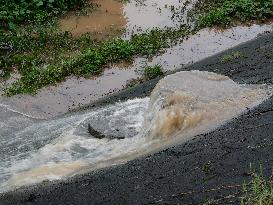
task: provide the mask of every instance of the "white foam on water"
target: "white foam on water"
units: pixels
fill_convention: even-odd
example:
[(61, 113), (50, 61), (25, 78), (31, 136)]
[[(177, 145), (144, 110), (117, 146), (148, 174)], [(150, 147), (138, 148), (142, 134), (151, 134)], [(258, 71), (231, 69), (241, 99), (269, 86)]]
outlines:
[(19, 111), (10, 107), (9, 105), (3, 104), (0, 103), (0, 108), (4, 109), (8, 111), (10, 111), (14, 113), (16, 113), (23, 116), (34, 119), (42, 119), (44, 118), (40, 118), (34, 117), (25, 113)]
[[(145, 144), (144, 138), (140, 136), (136, 136), (140, 129), (144, 118), (144, 113), (148, 106), (149, 98), (135, 99), (109, 106), (99, 109), (86, 112), (87, 113), (78, 114), (40, 123), (26, 128), (16, 134), (15, 138), (10, 145), (14, 144), (19, 141), (23, 142), (20, 145), (24, 151), (23, 146), (35, 148), (31, 143), (36, 140), (36, 142), (42, 144), (44, 140), (44, 145), (40, 145), (38, 149), (30, 152), (20, 153), (16, 156), (6, 159), (12, 161), (8, 167), (4, 167), (10, 163), (0, 163), (0, 170), (4, 177), (0, 186), (0, 191), (11, 189), (25, 185), (37, 183), (46, 180), (54, 180), (69, 176), (86, 168), (91, 167), (100, 162), (107, 161), (130, 153), (135, 152)], [(126, 137), (124, 140), (112, 139), (97, 139), (91, 136), (87, 131), (87, 127), (88, 123), (100, 130), (100, 125), (102, 125), (104, 134), (117, 132), (116, 135), (120, 133)], [(53, 131), (49, 132), (50, 128)], [(7, 141), (6, 146), (9, 145)]]
[[(190, 139), (196, 135), (208, 132), (237, 116), (246, 110), (252, 108), (271, 96), (272, 88), (266, 85), (240, 85), (225, 76), (209, 72), (193, 71), (184, 71), (167, 76), (157, 84), (150, 98), (134, 99), (79, 113), (33, 124), (9, 137), (12, 143), (4, 142), (1, 146), (11, 153), (12, 157), (8, 155), (0, 164), (0, 171), (2, 175), (0, 189), (2, 191), (22, 186), (41, 182), (45, 180), (57, 180), (80, 173), (126, 162), (140, 156), (155, 152), (168, 146), (175, 145)], [(125, 137), (125, 139), (96, 139), (87, 132), (88, 124), (106, 136), (117, 137)]]

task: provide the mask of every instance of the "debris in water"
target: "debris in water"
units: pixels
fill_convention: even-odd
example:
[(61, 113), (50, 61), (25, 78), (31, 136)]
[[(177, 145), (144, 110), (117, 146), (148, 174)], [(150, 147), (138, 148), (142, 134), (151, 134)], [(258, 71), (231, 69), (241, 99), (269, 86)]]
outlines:
[(90, 134), (94, 137), (100, 139), (102, 139), (106, 137), (106, 136), (101, 133), (97, 131), (89, 124), (88, 125), (88, 130), (89, 134)]
[(98, 139), (108, 138), (109, 139), (123, 139), (126, 137), (118, 137), (110, 136), (106, 136), (103, 134), (94, 129), (89, 123), (88, 125), (88, 130), (89, 134), (90, 134), (94, 137)]

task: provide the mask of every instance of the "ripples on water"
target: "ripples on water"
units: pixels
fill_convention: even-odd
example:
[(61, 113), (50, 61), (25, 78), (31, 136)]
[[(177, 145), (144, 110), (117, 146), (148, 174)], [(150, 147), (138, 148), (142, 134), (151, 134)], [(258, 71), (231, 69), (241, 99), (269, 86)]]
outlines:
[[(126, 162), (139, 156), (154, 152), (163, 148), (183, 142), (198, 134), (208, 132), (246, 110), (257, 105), (270, 96), (269, 92), (271, 88), (264, 85), (240, 85), (234, 82), (227, 77), (213, 73), (197, 71), (185, 71), (167, 76), (158, 83), (150, 97), (129, 100), (124, 102), (120, 102), (100, 108), (82, 111), (50, 120), (35, 120), (17, 113), (1, 105), (1, 116), (8, 116), (1, 125), (0, 134), (1, 138), (0, 145), (0, 182), (1, 191), (24, 185), (36, 183), (46, 180), (56, 180), (79, 173)], [(126, 137), (122, 140), (96, 139), (87, 132), (88, 122), (96, 129), (107, 136)]]

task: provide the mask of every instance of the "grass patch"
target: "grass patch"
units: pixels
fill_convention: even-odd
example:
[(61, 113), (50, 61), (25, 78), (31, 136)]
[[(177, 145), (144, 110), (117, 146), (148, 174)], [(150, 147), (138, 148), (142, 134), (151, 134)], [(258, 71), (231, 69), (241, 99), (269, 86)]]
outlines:
[(232, 54), (228, 54), (224, 55), (221, 59), (221, 62), (224, 63), (230, 62), (236, 59), (240, 59), (238, 58), (242, 57), (242, 54), (238, 51), (234, 52), (230, 53)]
[(159, 77), (164, 75), (164, 72), (162, 70), (162, 66), (160, 65), (156, 65), (152, 66), (147, 66), (144, 68), (142, 76), (141, 76), (137, 78), (128, 80), (126, 84), (126, 87), (133, 87), (146, 81), (149, 80)]
[(54, 28), (43, 29), (45, 28), (39, 27), (35, 28), (31, 27), (31, 29), (26, 29), (15, 32), (12, 31), (0, 33), (0, 77), (5, 79), (9, 77), (10, 73), (16, 70), (22, 75), (27, 75), (28, 71), (33, 69), (35, 67), (41, 67), (45, 68), (47, 65), (52, 64), (63, 61), (66, 55), (79, 52), (92, 43), (90, 36), (84, 35), (78, 38), (73, 38), (69, 32), (64, 32), (56, 33)]
[(273, 17), (273, 0), (205, 0), (198, 6), (197, 10), (202, 11), (199, 20), (199, 26), (203, 28), (204, 27), (209, 27), (217, 25), (222, 26), (228, 26), (235, 22), (240, 22), (244, 23), (250, 21), (258, 21), (256, 20), (264, 21), (268, 19)]
[(73, 9), (81, 8), (86, 5), (87, 0), (19, 0), (21, 1), (13, 0), (6, 1), (1, 1), (0, 10), (0, 23), (2, 28), (12, 29), (12, 30), (16, 29), (16, 26), (23, 23), (36, 22), (43, 22), (49, 18), (57, 15), (66, 11)]
[(253, 174), (253, 178), (249, 185), (244, 184), (243, 187), (243, 191), (244, 195), (241, 199), (241, 205), (272, 205), (273, 201), (273, 181), (271, 177), (271, 179), (267, 179), (260, 174)]
[(153, 66), (146, 66), (144, 70), (144, 77), (149, 80), (152, 79), (157, 78), (155, 77), (162, 76), (163, 74), (162, 67), (160, 65), (157, 65)]
[[(21, 54), (13, 54), (13, 62), (17, 63), (21, 78), (5, 90), (6, 95), (10, 96), (13, 95), (25, 93), (34, 93), (39, 89), (45, 86), (55, 84), (64, 80), (66, 77), (71, 75), (82, 76), (98, 75), (102, 72), (104, 67), (111, 63), (116, 63), (125, 60), (130, 60), (136, 56), (151, 56), (170, 46), (178, 38), (180, 38), (189, 34), (188, 28), (181, 28), (177, 30), (170, 29), (164, 30), (154, 30), (148, 33), (132, 36), (131, 40), (113, 39), (106, 42), (92, 42), (88, 47), (84, 41), (84, 48), (76, 56), (68, 57), (53, 58), (52, 62), (48, 64), (48, 59), (40, 58), (36, 58), (33, 53), (39, 52), (40, 45), (43, 35), (39, 36), (39, 40), (35, 42), (30, 56), (26, 57), (22, 52), (24, 49), (29, 47), (24, 44), (27, 36), (22, 37), (22, 42), (16, 38), (17, 51)], [(63, 40), (63, 36), (60, 37), (61, 39), (52, 44), (53, 40), (50, 40), (49, 36), (45, 35), (44, 41), (48, 43), (42, 44), (41, 50), (45, 50), (43, 46), (45, 45), (52, 48), (52, 50), (58, 50), (55, 46), (61, 43), (60, 48), (64, 49), (64, 43), (59, 41)], [(74, 39), (68, 36), (67, 41), (68, 50), (70, 46), (77, 45), (76, 41), (80, 41), (83, 39)], [(152, 78), (154, 74), (158, 75), (158, 70), (155, 69), (149, 74)], [(32, 40), (37, 37), (30, 36)], [(7, 60), (5, 63), (9, 65)]]

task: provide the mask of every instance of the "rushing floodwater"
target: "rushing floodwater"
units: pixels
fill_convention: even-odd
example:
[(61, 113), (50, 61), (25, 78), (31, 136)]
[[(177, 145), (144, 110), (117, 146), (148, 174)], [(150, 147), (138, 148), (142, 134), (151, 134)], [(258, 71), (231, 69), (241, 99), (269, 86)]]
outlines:
[[(246, 110), (257, 105), (270, 96), (268, 91), (273, 90), (267, 86), (257, 85), (240, 85), (235, 83), (227, 77), (213, 73), (194, 71), (176, 73), (165, 78), (159, 82), (151, 96), (144, 98), (125, 101), (103, 107), (61, 116), (46, 120), (40, 120), (65, 113), (71, 107), (81, 106), (106, 94), (116, 92), (124, 87), (127, 80), (137, 77), (145, 65), (161, 64), (164, 70), (174, 70), (254, 38), (259, 34), (268, 31), (272, 31), (272, 25), (253, 25), (249, 27), (240, 26), (221, 31), (204, 29), (180, 43), (166, 50), (161, 54), (150, 59), (142, 58), (136, 58), (131, 66), (113, 65), (97, 78), (87, 79), (70, 77), (64, 82), (56, 87), (45, 88), (35, 96), (26, 95), (14, 96), (10, 98), (0, 96), (0, 192), (24, 185), (32, 184), (47, 180), (57, 180), (80, 173), (122, 163), (135, 158), (185, 141), (198, 134), (207, 132), (217, 127)], [(165, 1), (151, 0), (131, 1), (125, 4), (115, 0), (95, 0), (91, 2), (101, 4), (98, 8), (87, 16), (67, 16), (60, 21), (61, 29), (69, 30), (76, 36), (86, 32), (90, 32), (100, 38), (119, 36), (129, 39), (131, 34), (144, 32), (153, 28), (177, 27), (187, 22), (187, 13), (197, 1), (171, 0)], [(108, 136), (126, 137), (122, 140), (97, 139), (86, 132), (89, 123), (97, 130)]]
[[(125, 162), (139, 156), (154, 152), (168, 146), (185, 141), (198, 134), (204, 133), (209, 131), (238, 115), (248, 108), (254, 107), (269, 97), (271, 88), (264, 85), (240, 85), (234, 82), (227, 77), (213, 73), (197, 71), (184, 71), (166, 77), (159, 82), (150, 97), (125, 101), (99, 108), (80, 112), (49, 120), (37, 120), (11, 110), (7, 107), (1, 106), (1, 116), (6, 116), (1, 124), (0, 134), (1, 138), (0, 145), (0, 186), (2, 191), (21, 186), (40, 182), (44, 180), (54, 180), (59, 179), (89, 170), (92, 170)], [(122, 140), (114, 139), (96, 139), (87, 132), (88, 123), (107, 136), (126, 137)]]

